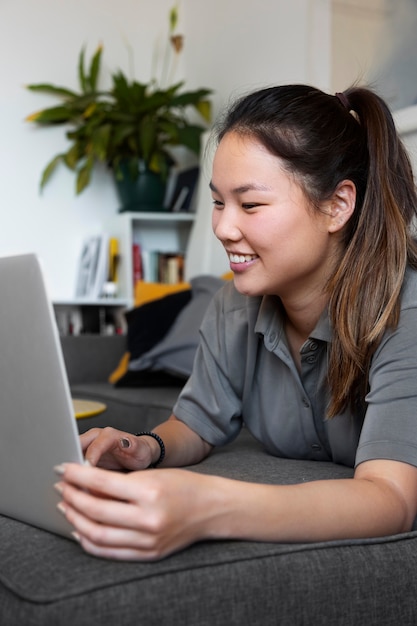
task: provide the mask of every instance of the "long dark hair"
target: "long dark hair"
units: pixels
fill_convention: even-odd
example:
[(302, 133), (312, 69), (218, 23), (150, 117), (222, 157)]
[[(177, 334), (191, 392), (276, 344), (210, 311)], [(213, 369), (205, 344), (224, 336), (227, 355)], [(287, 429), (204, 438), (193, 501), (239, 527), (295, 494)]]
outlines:
[(417, 199), (410, 160), (396, 130), (392, 116), (385, 102), (371, 90), (354, 86), (335, 97), (307, 85), (288, 85), (263, 89), (242, 98), (233, 105), (216, 130), (218, 142), (228, 132), (232, 131), (255, 137), (273, 154), (280, 157), (288, 171), (296, 177), (313, 207), (319, 210), (321, 203), (331, 198), (338, 184), (347, 178), (356, 185), (356, 203), (354, 213), (345, 227), (343, 235), (344, 251), (339, 263), (327, 286), (329, 295), (329, 312), (334, 334), (330, 350), (328, 374), (331, 396), (328, 414), (331, 418), (349, 406), (354, 410), (363, 407), (372, 355), (386, 330), (398, 324), (401, 291), (407, 264), (417, 269), (417, 247), (411, 235), (411, 224), (417, 213)]

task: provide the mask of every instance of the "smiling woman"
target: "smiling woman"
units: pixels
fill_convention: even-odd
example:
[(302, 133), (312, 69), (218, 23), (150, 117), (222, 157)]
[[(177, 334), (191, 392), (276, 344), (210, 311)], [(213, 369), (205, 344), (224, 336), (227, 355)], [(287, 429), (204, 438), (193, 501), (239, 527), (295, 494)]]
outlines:
[[(387, 535), (410, 529), (417, 512), (417, 252), (410, 226), (417, 213), (417, 203), (412, 170), (386, 104), (368, 88), (351, 88), (336, 97), (302, 84), (268, 88), (248, 95), (233, 106), (219, 128), (211, 182), (214, 232), (227, 251), (235, 279), (217, 292), (205, 313), (192, 374), (174, 407), (170, 419), (141, 437), (111, 429), (94, 429), (81, 436), (84, 452), (92, 467), (66, 465), (59, 468), (60, 509), (75, 528), (75, 536), (89, 553), (120, 559), (156, 559), (203, 539), (228, 538), (267, 541), (314, 541)], [(196, 463), (237, 436), (244, 424), (272, 455), (289, 458), (328, 461), (355, 467), (353, 478), (284, 486), (257, 484), (171, 469)], [(159, 463), (157, 471), (117, 473), (108, 470), (118, 468), (141, 470)], [(162, 463), (159, 440), (163, 442), (165, 453)]]

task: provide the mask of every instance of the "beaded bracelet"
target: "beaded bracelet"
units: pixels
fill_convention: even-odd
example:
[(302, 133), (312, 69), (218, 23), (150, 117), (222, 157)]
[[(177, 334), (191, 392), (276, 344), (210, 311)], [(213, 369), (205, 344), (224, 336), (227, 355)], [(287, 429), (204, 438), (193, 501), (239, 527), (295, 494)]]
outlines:
[(165, 446), (163, 440), (156, 433), (152, 432), (140, 432), (135, 434), (135, 436), (149, 436), (154, 438), (158, 443), (160, 447), (161, 452), (159, 457), (157, 461), (149, 466), (151, 468), (155, 468), (160, 464), (161, 464), (165, 456)]

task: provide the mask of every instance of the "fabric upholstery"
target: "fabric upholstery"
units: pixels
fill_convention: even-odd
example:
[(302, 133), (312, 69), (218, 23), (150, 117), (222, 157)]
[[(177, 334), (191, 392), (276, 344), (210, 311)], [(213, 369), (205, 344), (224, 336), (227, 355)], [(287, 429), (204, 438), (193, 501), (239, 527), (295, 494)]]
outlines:
[[(150, 626), (164, 624), (171, 626), (224, 626), (262, 624), (266, 626), (290, 626), (316, 624), (334, 626), (368, 626), (411, 625), (417, 623), (417, 599), (413, 582), (417, 564), (417, 534), (413, 532), (381, 539), (294, 544), (229, 541), (203, 542), (156, 563), (122, 563), (87, 556), (76, 543), (0, 516), (0, 621), (1, 625), (50, 626), (101, 626), (105, 624), (123, 626)], [(202, 471), (274, 483), (298, 482), (333, 477), (337, 479), (351, 475), (351, 469), (329, 463), (292, 461), (271, 457), (244, 431), (237, 441), (215, 453), (192, 471)]]

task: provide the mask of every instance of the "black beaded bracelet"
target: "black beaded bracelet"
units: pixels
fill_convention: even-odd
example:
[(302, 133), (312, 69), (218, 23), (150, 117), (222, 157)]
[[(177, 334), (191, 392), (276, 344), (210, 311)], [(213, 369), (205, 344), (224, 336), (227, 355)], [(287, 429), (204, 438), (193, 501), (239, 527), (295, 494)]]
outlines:
[(135, 435), (136, 436), (149, 436), (154, 438), (158, 443), (160, 447), (161, 452), (159, 457), (157, 461), (149, 466), (151, 468), (155, 468), (160, 464), (161, 464), (165, 456), (165, 446), (163, 441), (160, 436), (153, 432), (140, 432)]

